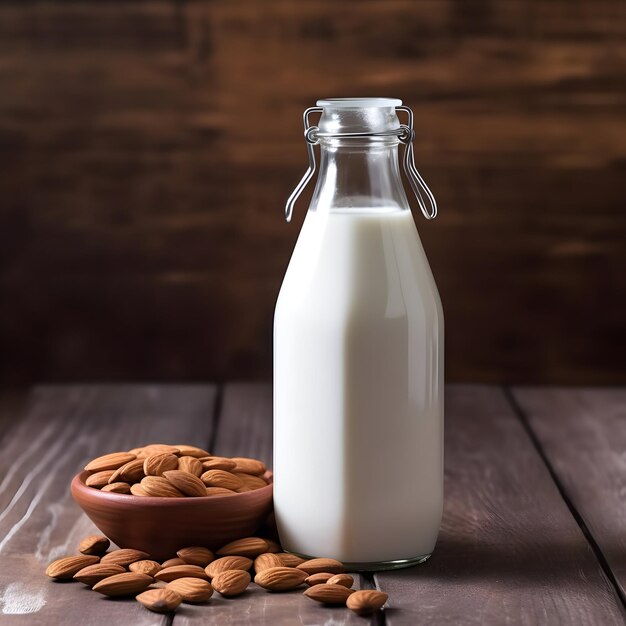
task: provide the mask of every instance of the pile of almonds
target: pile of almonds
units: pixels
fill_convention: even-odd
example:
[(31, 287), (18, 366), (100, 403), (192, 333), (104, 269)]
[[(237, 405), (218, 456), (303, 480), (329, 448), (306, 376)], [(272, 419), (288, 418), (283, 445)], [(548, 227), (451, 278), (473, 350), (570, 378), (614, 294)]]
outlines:
[(140, 496), (167, 497), (202, 497), (220, 495), (231, 495), (264, 487), (268, 484), (264, 477), (267, 468), (263, 462), (256, 459), (237, 457), (231, 458), (215, 456), (198, 447), (186, 445), (151, 444), (124, 452), (114, 452), (97, 458), (89, 462), (84, 469), (90, 473), (85, 482), (89, 486), (107, 492)]
[(58, 559), (48, 566), (46, 574), (52, 578), (62, 580), (74, 579), (107, 596), (115, 597), (132, 596), (146, 608), (159, 613), (173, 612), (182, 603), (201, 603), (209, 601), (215, 591), (225, 597), (233, 597), (243, 594), (252, 580), (250, 569), (254, 569), (254, 583), (271, 592), (282, 592), (296, 589), (304, 584), (310, 586), (303, 594), (313, 600), (329, 605), (344, 605), (360, 615), (369, 615), (381, 608), (387, 600), (387, 594), (373, 590), (353, 590), (353, 577), (345, 573), (343, 563), (330, 558), (302, 559), (292, 554), (281, 552), (281, 547), (272, 540), (256, 537), (244, 538), (225, 545), (214, 554), (206, 548), (197, 546), (180, 549), (176, 557), (159, 564), (144, 552), (133, 549), (118, 549), (107, 552), (111, 544), (105, 536), (89, 536), (79, 543), (79, 555)]

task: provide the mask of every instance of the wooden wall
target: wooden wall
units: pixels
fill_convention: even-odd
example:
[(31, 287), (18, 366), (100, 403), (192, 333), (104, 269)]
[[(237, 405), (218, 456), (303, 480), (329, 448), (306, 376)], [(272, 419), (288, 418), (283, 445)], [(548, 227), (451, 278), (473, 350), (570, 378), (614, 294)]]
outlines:
[(626, 383), (626, 218), (624, 198), (626, 167), (626, 4), (621, 0), (368, 0), (60, 1), (4, 0), (0, 6), (0, 382), (15, 384), (36, 380), (253, 378), (271, 376), (271, 325), (274, 300), (304, 213), (302, 204), (291, 226), (283, 223), (283, 203), (306, 166), (300, 113), (320, 96), (387, 95), (401, 98), (417, 112), (416, 162), (440, 201), (440, 217), (432, 224), (415, 215), (442, 297), (446, 314), (448, 379), (470, 381), (592, 383)]

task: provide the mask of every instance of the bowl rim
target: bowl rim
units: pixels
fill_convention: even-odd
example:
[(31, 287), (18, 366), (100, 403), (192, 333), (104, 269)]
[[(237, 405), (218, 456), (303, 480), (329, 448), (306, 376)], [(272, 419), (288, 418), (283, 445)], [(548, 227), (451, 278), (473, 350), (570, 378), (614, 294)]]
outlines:
[(218, 495), (202, 497), (178, 497), (136, 496), (132, 494), (124, 494), (112, 492), (104, 492), (100, 490), (86, 485), (85, 480), (92, 473), (85, 470), (83, 470), (73, 477), (70, 486), (72, 494), (75, 499), (88, 499), (128, 505), (132, 506), (137, 505), (151, 507), (164, 507), (201, 506), (211, 502), (220, 503), (226, 501), (243, 503), (244, 500), (270, 496), (273, 489), (273, 472), (268, 470), (262, 475), (269, 481), (267, 486), (245, 492), (226, 495)]

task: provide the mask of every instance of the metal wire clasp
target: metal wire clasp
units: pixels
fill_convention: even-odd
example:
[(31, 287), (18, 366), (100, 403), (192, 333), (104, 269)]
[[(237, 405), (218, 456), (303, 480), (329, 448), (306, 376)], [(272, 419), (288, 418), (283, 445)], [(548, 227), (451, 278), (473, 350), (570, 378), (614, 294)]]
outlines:
[(413, 141), (415, 136), (413, 121), (413, 112), (409, 107), (399, 106), (395, 110), (405, 112), (408, 117), (408, 125), (400, 125), (398, 129), (379, 132), (340, 133), (326, 133), (320, 132), (319, 127), (310, 125), (309, 116), (313, 113), (322, 113), (323, 107), (311, 107), (305, 110), (303, 115), (304, 133), (307, 148), (309, 163), (308, 169), (288, 199), (285, 208), (285, 218), (287, 222), (291, 221), (294, 206), (296, 201), (316, 171), (316, 162), (314, 148), (321, 138), (347, 138), (397, 136), (399, 141), (405, 145), (403, 157), (403, 164), (405, 172), (419, 204), (421, 211), (426, 219), (434, 219), (437, 214), (437, 203), (433, 195), (415, 166), (414, 159)]

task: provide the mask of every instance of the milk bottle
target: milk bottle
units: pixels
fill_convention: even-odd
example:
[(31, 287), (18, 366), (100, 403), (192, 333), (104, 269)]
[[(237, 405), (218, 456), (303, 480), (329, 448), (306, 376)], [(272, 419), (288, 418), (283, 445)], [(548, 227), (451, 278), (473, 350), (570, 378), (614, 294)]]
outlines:
[[(321, 156), (320, 172), (312, 200), (280, 290), (274, 322), (274, 505), (281, 542), (285, 549), (306, 557), (331, 556), (358, 570), (390, 569), (424, 562), (433, 552), (441, 520), (443, 491), (443, 315), (439, 296), (401, 182), (398, 161), (398, 145), (404, 143), (404, 167), (426, 217), (436, 215), (434, 199), (412, 163), (412, 115), (398, 100), (379, 98), (322, 100), (304, 115), (310, 168), (288, 203), (288, 219), (296, 198), (315, 170), (314, 144), (319, 143)], [(318, 126), (309, 126), (309, 114), (322, 112)], [(397, 111), (409, 113), (409, 125), (400, 125)]]

